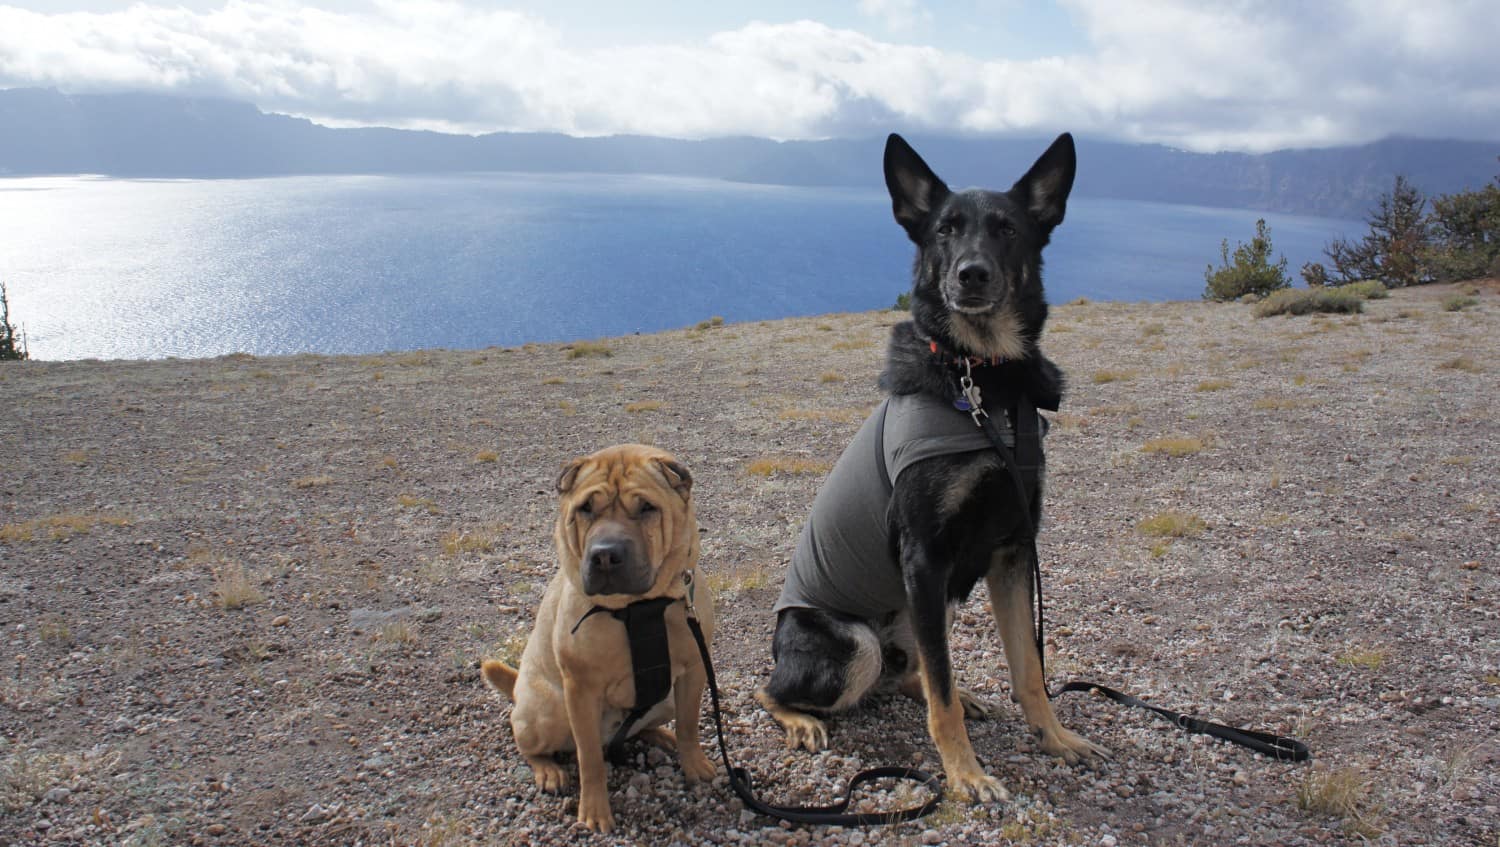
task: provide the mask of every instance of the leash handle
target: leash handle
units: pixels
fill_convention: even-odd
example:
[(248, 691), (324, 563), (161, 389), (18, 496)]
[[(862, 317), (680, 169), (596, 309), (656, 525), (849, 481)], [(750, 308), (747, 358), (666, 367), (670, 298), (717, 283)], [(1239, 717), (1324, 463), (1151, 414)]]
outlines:
[(1059, 688), (1056, 695), (1077, 691), (1095, 692), (1121, 704), (1149, 710), (1162, 719), (1170, 722), (1189, 733), (1209, 735), (1250, 749), (1281, 761), (1305, 761), (1311, 758), (1310, 748), (1303, 741), (1262, 731), (1237, 728), (1204, 720), (1200, 718), (1152, 705), (1138, 698), (1109, 687), (1092, 682), (1072, 681)]
[[(848, 826), (869, 826), (893, 824), (917, 819), (935, 812), (943, 798), (943, 788), (937, 777), (919, 770), (902, 766), (886, 766), (869, 769), (856, 774), (848, 784), (844, 799), (826, 806), (784, 806), (767, 803), (754, 796), (750, 774), (746, 768), (732, 766), (724, 732), (719, 692), (709, 650), (696, 616), (688, 616), (688, 625), (697, 643), (705, 670), (712, 704), (715, 730), (731, 788), (747, 807), (762, 815), (797, 823)], [(870, 813), (851, 813), (846, 811), (853, 798), (854, 789), (860, 784), (882, 778), (906, 779), (923, 784), (933, 793), (932, 797), (920, 806), (890, 812)]]

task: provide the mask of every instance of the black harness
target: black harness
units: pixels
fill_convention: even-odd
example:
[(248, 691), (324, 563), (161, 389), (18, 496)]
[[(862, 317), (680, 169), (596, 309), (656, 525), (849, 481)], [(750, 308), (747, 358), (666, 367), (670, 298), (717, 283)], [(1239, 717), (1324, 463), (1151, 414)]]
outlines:
[(625, 761), (624, 745), (632, 727), (670, 695), (672, 686), (670, 649), (664, 614), (667, 607), (683, 599), (664, 596), (636, 601), (616, 610), (596, 605), (580, 618), (570, 632), (574, 634), (586, 619), (599, 612), (608, 613), (625, 625), (633, 674), (635, 696), (634, 705), (608, 743), (607, 747), (610, 760), (618, 765)]

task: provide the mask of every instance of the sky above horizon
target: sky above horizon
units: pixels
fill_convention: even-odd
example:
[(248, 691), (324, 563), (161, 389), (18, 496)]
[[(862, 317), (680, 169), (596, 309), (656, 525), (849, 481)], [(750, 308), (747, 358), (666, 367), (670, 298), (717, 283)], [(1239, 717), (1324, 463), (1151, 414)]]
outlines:
[(335, 126), (377, 125), (465, 132), (556, 131), (579, 135), (632, 133), (687, 138), (742, 135), (787, 139), (875, 136), (894, 131), (973, 135), (1045, 135), (1065, 130), (1113, 140), (1160, 143), (1193, 150), (1264, 150), (1367, 142), (1390, 135), (1500, 141), (1500, 20), (1492, 0), (1351, 0), (1200, 3), (1189, 0), (880, 0), (685, 4), (654, 0), (610, 4), (583, 0), (143, 0), (0, 0), (0, 87), (46, 86), (74, 93), (133, 91), (228, 97)]

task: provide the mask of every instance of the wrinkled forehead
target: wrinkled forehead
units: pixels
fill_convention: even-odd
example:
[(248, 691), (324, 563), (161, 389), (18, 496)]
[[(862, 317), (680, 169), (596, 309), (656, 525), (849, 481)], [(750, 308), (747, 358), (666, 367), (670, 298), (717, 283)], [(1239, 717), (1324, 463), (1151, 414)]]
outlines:
[(593, 460), (580, 469), (575, 487), (592, 498), (601, 494), (611, 497), (648, 497), (664, 488), (664, 482), (654, 470), (653, 463), (619, 461)]

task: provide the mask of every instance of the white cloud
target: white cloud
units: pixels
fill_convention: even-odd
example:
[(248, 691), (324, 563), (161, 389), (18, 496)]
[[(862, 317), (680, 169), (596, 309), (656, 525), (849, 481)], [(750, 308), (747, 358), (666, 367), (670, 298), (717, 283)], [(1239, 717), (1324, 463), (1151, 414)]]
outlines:
[[(1480, 3), (1390, 0), (1204, 5), (1186, 0), (1071, 0), (1068, 4), (1093, 48), (1078, 55), (1022, 61), (982, 60), (929, 47), (895, 44), (813, 22), (753, 23), (700, 41), (594, 49), (575, 46), (564, 32), (536, 16), (436, 0), (385, 0), (361, 11), (328, 11), (282, 2), (234, 1), (207, 12), (140, 4), (112, 13), (47, 15), (0, 5), (0, 86), (47, 85), (73, 91), (132, 89), (227, 96), (333, 123), (420, 126), (467, 131), (551, 130), (582, 134), (637, 133), (687, 137), (739, 134), (792, 138), (879, 134), (894, 128), (935, 132), (1076, 132), (1201, 149), (1263, 149), (1363, 141), (1392, 133), (1500, 139), (1500, 79), (1492, 45), (1500, 42), (1500, 19)], [(920, 20), (921, 8), (900, 0), (864, 0), (868, 12)]]

